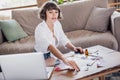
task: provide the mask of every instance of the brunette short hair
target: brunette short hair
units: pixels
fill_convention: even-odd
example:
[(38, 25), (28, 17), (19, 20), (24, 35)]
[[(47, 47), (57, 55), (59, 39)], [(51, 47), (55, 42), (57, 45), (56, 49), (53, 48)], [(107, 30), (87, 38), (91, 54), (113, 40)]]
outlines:
[(62, 15), (60, 9), (55, 2), (49, 1), (45, 3), (41, 6), (43, 7), (40, 7), (39, 13), (39, 17), (44, 20), (46, 20), (46, 11), (49, 10), (58, 10), (58, 19), (62, 19)]

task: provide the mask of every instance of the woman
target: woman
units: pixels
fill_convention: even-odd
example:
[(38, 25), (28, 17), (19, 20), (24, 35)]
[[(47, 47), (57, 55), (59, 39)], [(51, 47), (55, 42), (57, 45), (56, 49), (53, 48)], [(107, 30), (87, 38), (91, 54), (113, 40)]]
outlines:
[(77, 65), (73, 60), (69, 60), (66, 58), (65, 57), (57, 48), (57, 46), (58, 46), (60, 42), (66, 47), (72, 50), (73, 51), (81, 50), (79, 51), (82, 52), (83, 52), (83, 49), (80, 47), (75, 47), (68, 39), (64, 33), (62, 29), (62, 27), (59, 21), (57, 20), (63, 18), (61, 17), (61, 13), (59, 7), (53, 2), (46, 2), (42, 7), (39, 13), (40, 18), (43, 19), (43, 20), (44, 21), (37, 25), (39, 26), (36, 27), (35, 34), (35, 49), (38, 53), (39, 51), (44, 53), (44, 55), (45, 59), (49, 58), (51, 55), (51, 53), (55, 56), (60, 59), (66, 64), (70, 66), (77, 71), (79, 71), (79, 69)]

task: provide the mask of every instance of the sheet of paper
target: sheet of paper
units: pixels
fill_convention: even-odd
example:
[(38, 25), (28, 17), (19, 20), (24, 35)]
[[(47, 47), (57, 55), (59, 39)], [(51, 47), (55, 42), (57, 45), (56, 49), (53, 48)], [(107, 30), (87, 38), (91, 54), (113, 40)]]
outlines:
[(54, 70), (58, 71), (71, 69), (72, 71), (73, 68), (67, 65), (62, 62), (54, 68), (56, 69)]

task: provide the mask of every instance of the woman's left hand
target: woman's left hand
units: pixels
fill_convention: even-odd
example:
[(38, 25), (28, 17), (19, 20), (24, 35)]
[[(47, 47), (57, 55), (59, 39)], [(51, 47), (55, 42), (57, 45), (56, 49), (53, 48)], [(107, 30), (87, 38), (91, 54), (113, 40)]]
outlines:
[(79, 49), (80, 53), (82, 53), (83, 55), (84, 52), (82, 48), (80, 47), (75, 47), (74, 50), (76, 53)]

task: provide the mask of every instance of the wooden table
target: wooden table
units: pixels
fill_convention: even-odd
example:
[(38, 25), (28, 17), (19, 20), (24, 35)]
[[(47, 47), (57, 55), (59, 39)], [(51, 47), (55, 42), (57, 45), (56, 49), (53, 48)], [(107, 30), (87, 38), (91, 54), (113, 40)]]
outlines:
[[(53, 73), (50, 79), (51, 80), (77, 80), (75, 79), (80, 80), (88, 80), (98, 77), (101, 79), (99, 80), (104, 80), (104, 76), (111, 73), (120, 71), (120, 52), (115, 51), (99, 45), (95, 46), (87, 48), (90, 54), (91, 51), (89, 50), (93, 50), (93, 52), (97, 51), (99, 52), (99, 56), (103, 57), (104, 62), (105, 60), (104, 67), (99, 67), (101, 68), (96, 67), (97, 63), (93, 64), (95, 65), (90, 66), (88, 71), (84, 71), (84, 70), (77, 73), (77, 74), (73, 71), (66, 70), (57, 72), (55, 71), (53, 71)], [(78, 65), (81, 68), (82, 65), (80, 64), (85, 61), (81, 61), (79, 59), (79, 62), (77, 58), (76, 61)], [(75, 56), (74, 58), (76, 58)]]

